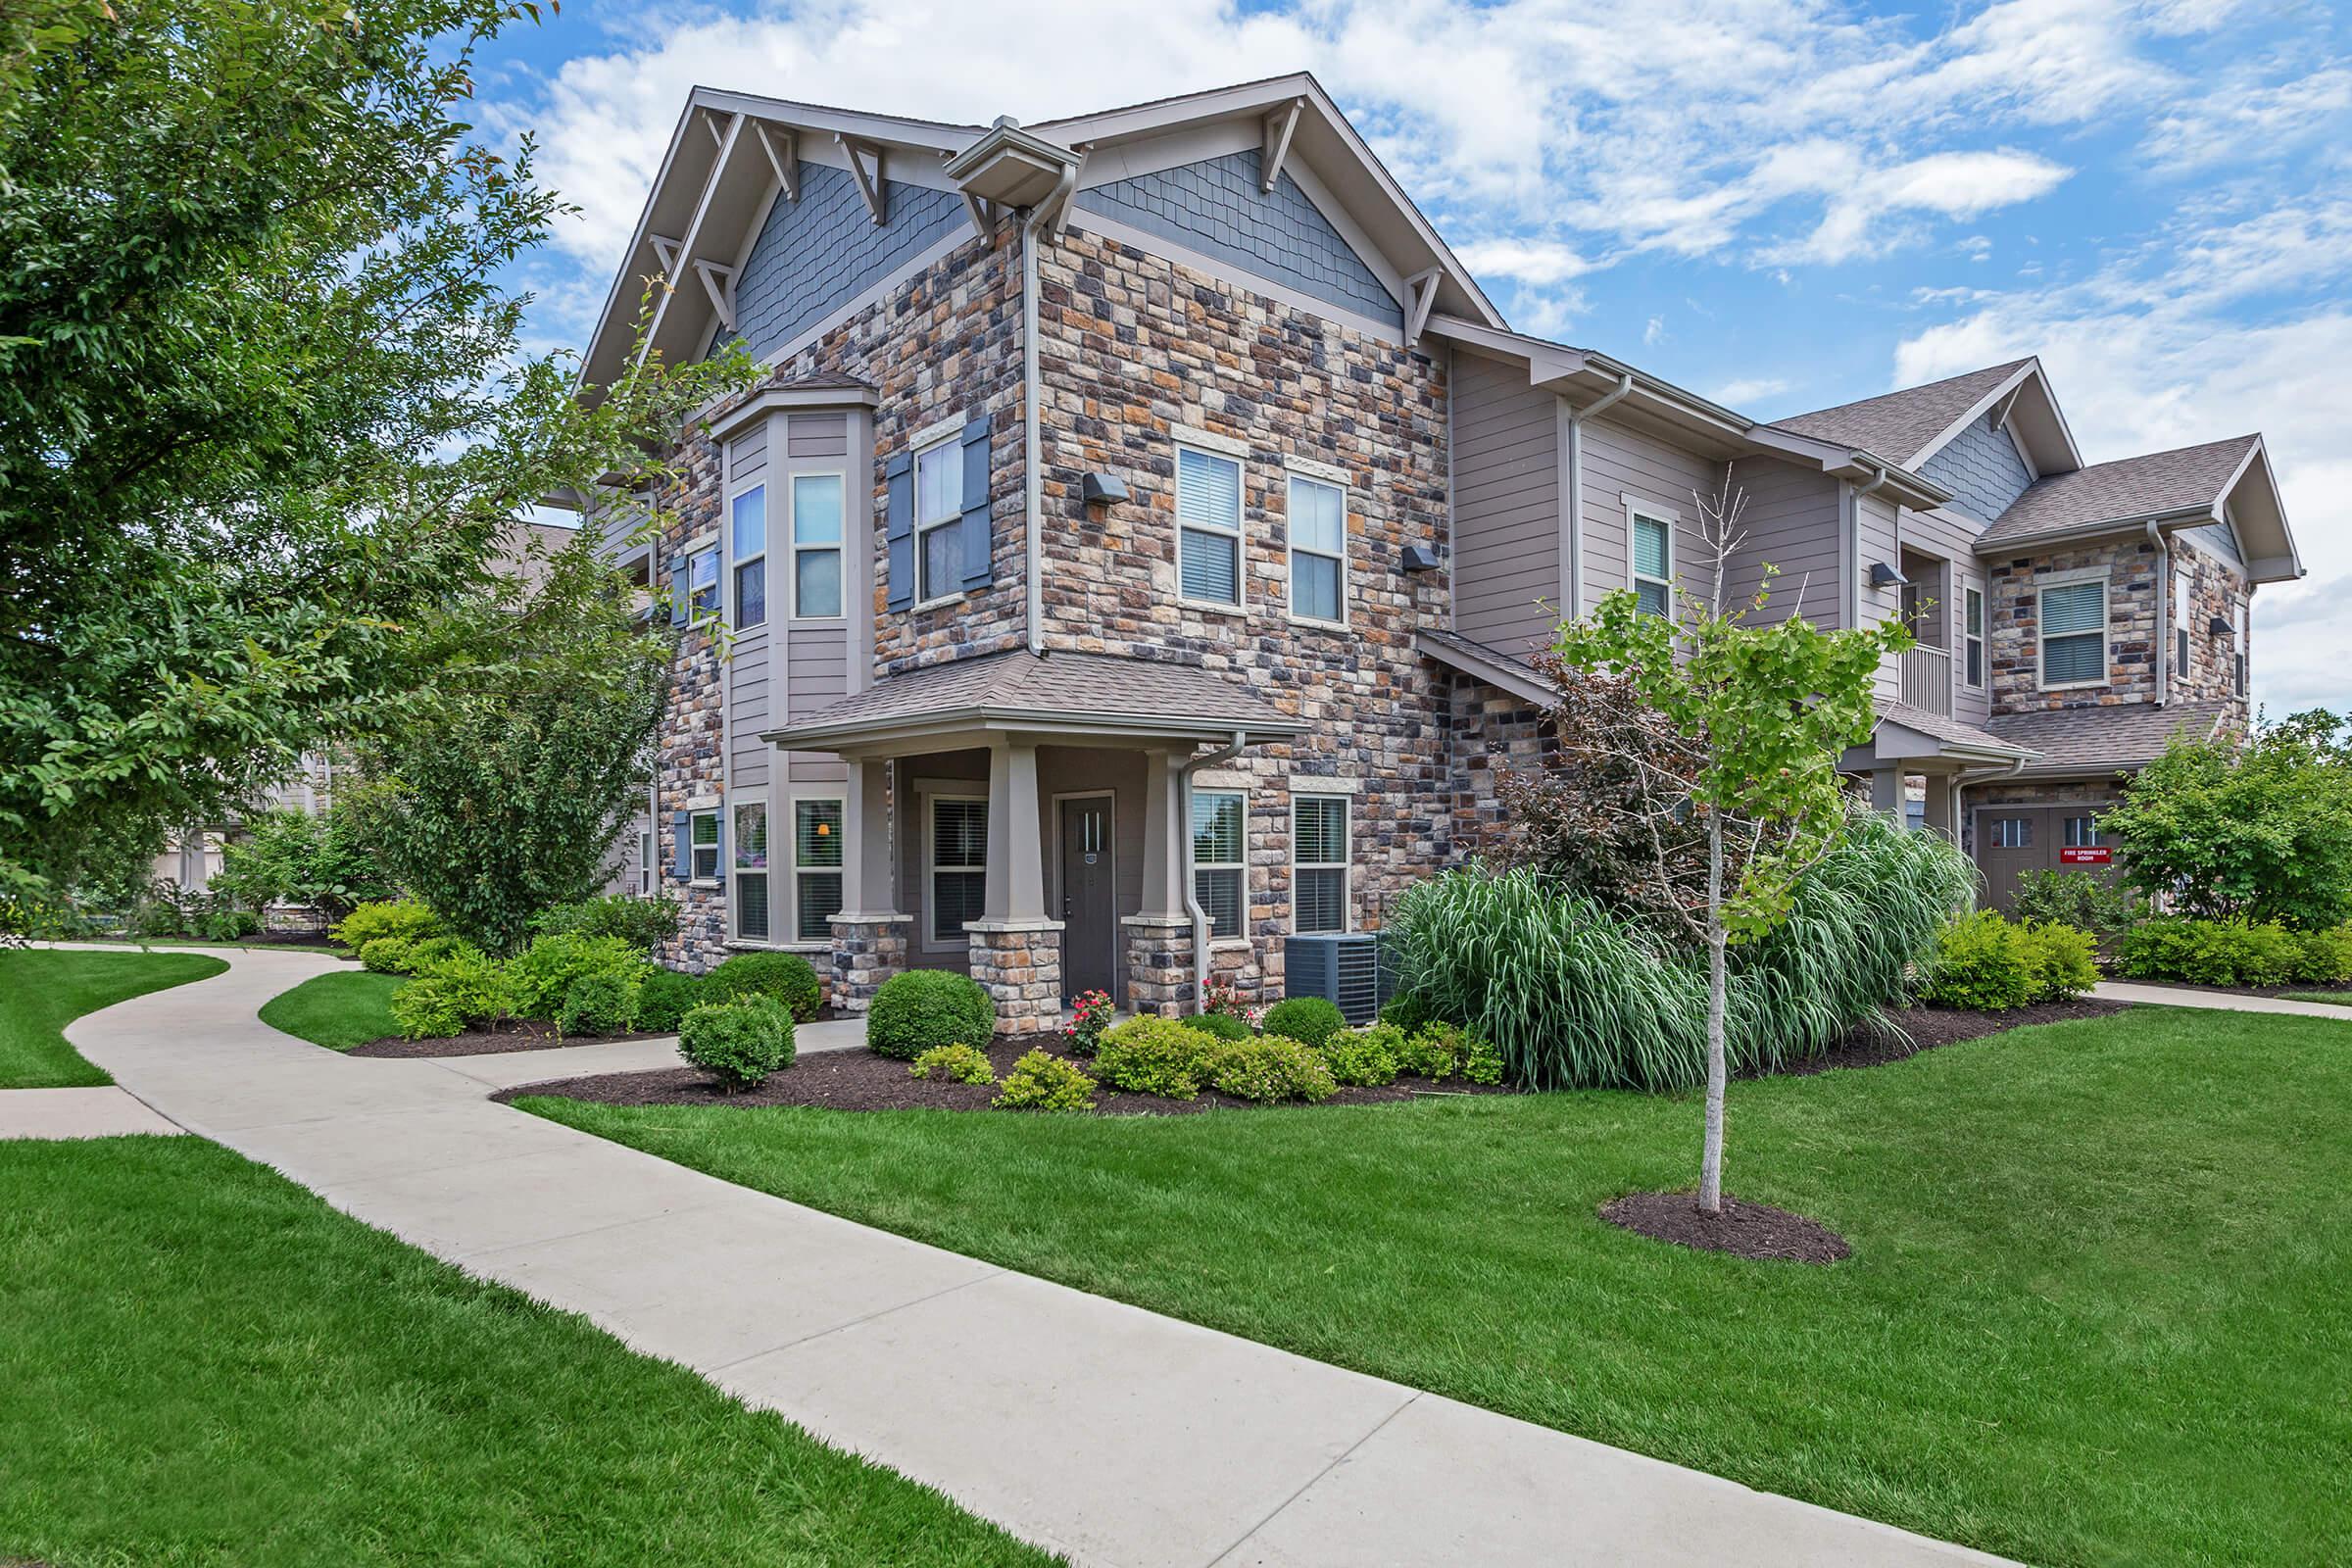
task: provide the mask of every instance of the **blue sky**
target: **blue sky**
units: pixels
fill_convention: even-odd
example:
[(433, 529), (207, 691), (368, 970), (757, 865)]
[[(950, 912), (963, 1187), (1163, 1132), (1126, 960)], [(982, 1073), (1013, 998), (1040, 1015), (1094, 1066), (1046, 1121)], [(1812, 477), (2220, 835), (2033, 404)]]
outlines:
[(2255, 694), (2277, 713), (2319, 703), (2352, 706), (2352, 21), (2298, 0), (2015, 0), (1910, 9), (1733, 0), (1310, 0), (1288, 5), (1182, 0), (911, 0), (645, 7), (576, 0), (543, 27), (520, 26), (484, 56), (477, 78), (487, 129), (540, 135), (543, 177), (583, 208), (529, 271), (539, 342), (579, 344), (602, 299), (686, 91), (695, 82), (953, 121), (1034, 120), (1305, 68), (1315, 72), (1521, 329), (1598, 349), (1759, 416), (1788, 414), (2038, 352), (2091, 462), (2261, 429), (2268, 436), (2311, 577), (2258, 598)]

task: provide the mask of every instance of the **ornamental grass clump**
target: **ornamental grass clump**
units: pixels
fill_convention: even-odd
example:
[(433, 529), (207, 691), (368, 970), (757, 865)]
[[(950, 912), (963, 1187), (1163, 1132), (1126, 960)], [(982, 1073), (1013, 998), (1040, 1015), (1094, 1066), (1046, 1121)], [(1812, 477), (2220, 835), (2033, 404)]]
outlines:
[(757, 1088), (772, 1073), (792, 1064), (796, 1056), (793, 1021), (788, 1007), (771, 997), (756, 995), (733, 1001), (703, 1004), (692, 1008), (680, 1023), (679, 1054), (691, 1064), (715, 1076), (727, 1092)]

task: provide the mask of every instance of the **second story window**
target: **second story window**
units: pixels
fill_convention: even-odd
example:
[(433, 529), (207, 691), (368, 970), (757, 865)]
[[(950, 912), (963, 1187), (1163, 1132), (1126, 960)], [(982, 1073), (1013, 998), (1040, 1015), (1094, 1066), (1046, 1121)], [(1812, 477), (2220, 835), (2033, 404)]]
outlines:
[(1244, 796), (1239, 792), (1196, 791), (1191, 802), (1195, 897), (1208, 917), (1211, 939), (1240, 937), (1244, 934), (1246, 811)]
[(802, 474), (792, 478), (791, 516), (794, 585), (794, 615), (806, 618), (837, 617), (843, 613), (844, 478), (837, 474)]
[(1342, 625), (1346, 619), (1346, 491), (1338, 485), (1294, 473), (1289, 479), (1289, 526), (1291, 613), (1301, 619)]
[(2105, 582), (2088, 581), (2042, 588), (2038, 595), (2038, 626), (2040, 645), (2040, 684), (2046, 688), (2105, 684), (2108, 670)]
[(1629, 546), (1632, 586), (1643, 612), (1671, 616), (1673, 568), (1672, 521), (1638, 510), (1629, 510)]
[(1974, 588), (1964, 589), (1964, 683), (1971, 688), (1984, 688), (1985, 681), (1984, 601), (1983, 591)]
[(947, 599), (962, 592), (962, 544), (960, 532), (962, 478), (962, 448), (953, 439), (944, 439), (918, 452), (915, 459), (914, 493), (915, 555), (918, 576), (917, 599), (926, 604)]
[(2191, 577), (2184, 569), (2175, 576), (2173, 611), (2176, 632), (2176, 679), (2186, 679), (2191, 674), (2193, 651), (2191, 598)]
[(689, 819), (689, 854), (688, 868), (691, 879), (697, 882), (716, 882), (719, 871), (720, 840), (720, 816), (716, 809), (699, 809), (692, 812)]
[(691, 613), (699, 616), (717, 611), (719, 596), (719, 550), (714, 546), (695, 553), (690, 559), (688, 565), (689, 603)]
[(1214, 607), (1239, 608), (1242, 602), (1242, 469), (1239, 461), (1186, 447), (1177, 448), (1176, 504), (1179, 534), (1179, 589), (1182, 600)]
[(737, 495), (731, 505), (731, 544), (735, 592), (735, 625), (741, 629), (762, 625), (766, 614), (765, 573), (767, 537), (764, 486), (759, 484)]

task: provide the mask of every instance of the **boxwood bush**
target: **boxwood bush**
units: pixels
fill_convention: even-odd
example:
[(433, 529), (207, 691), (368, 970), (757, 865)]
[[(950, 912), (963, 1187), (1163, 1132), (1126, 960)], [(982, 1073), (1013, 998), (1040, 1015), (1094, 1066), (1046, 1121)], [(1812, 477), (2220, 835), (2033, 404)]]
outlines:
[(907, 970), (889, 978), (877, 989), (868, 1012), (866, 1038), (868, 1048), (886, 1056), (909, 1060), (934, 1047), (960, 1044), (983, 1048), (995, 1033), (995, 1007), (985, 989), (966, 975), (945, 970)]
[(1191, 1027), (1219, 1040), (1248, 1040), (1255, 1033), (1244, 1018), (1226, 1012), (1205, 1012), (1185, 1020)]
[(793, 1019), (784, 1004), (769, 996), (756, 995), (737, 1000), (702, 1004), (689, 1010), (680, 1024), (679, 1054), (687, 1062), (714, 1075), (728, 1092), (759, 1087), (770, 1074), (792, 1064), (796, 1054)]
[(687, 1011), (707, 999), (703, 978), (662, 967), (656, 967), (642, 977), (639, 988), (637, 1027), (648, 1032), (663, 1033), (676, 1030)]
[(710, 971), (707, 981), (715, 996), (732, 999), (758, 994), (771, 996), (785, 1004), (799, 1023), (811, 1020), (824, 1003), (825, 990), (809, 960), (800, 955), (780, 953), (739, 954), (721, 962)]
[(642, 988), (637, 977), (613, 972), (593, 972), (577, 977), (570, 986), (556, 1020), (561, 1035), (610, 1035), (625, 1033), (637, 1027)]
[(1347, 1020), (1338, 1006), (1327, 999), (1311, 997), (1286, 998), (1269, 1007), (1260, 1024), (1264, 1035), (1284, 1037), (1311, 1047), (1319, 1045), (1330, 1033), (1347, 1027)]

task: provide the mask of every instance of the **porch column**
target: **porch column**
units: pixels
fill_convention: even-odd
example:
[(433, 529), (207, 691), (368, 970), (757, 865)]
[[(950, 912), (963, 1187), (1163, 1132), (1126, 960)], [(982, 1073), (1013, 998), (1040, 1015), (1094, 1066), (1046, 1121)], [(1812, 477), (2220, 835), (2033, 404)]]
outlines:
[(1925, 826), (1943, 835), (1954, 843), (1958, 843), (1957, 781), (1953, 776), (1931, 774), (1926, 777), (1926, 800)]
[(1185, 905), (1186, 824), (1178, 820), (1184, 799), (1179, 778), (1184, 760), (1179, 754), (1157, 752), (1146, 754), (1145, 832), (1142, 898), (1138, 913), (1125, 918), (1128, 975), (1128, 1007), (1138, 1013), (1181, 1014), (1192, 988), (1192, 927)]
[(1905, 825), (1907, 818), (1903, 789), (1904, 772), (1899, 764), (1884, 764), (1873, 769), (1871, 776), (1871, 806), (1874, 810), (1889, 815), (1898, 826)]
[(895, 879), (891, 858), (889, 763), (877, 760), (850, 760), (844, 809), (843, 898), (841, 911), (831, 920), (833, 1002), (843, 1012), (861, 1013), (869, 1007), (874, 993), (885, 980), (906, 967), (911, 938), (909, 917), (896, 909)]
[(998, 738), (991, 747), (987, 861), (983, 918), (968, 923), (970, 974), (988, 990), (996, 1005), (998, 1032), (1016, 1037), (1048, 1034), (1059, 1030), (1062, 1012), (1060, 943), (1062, 923), (1046, 916), (1036, 746)]

